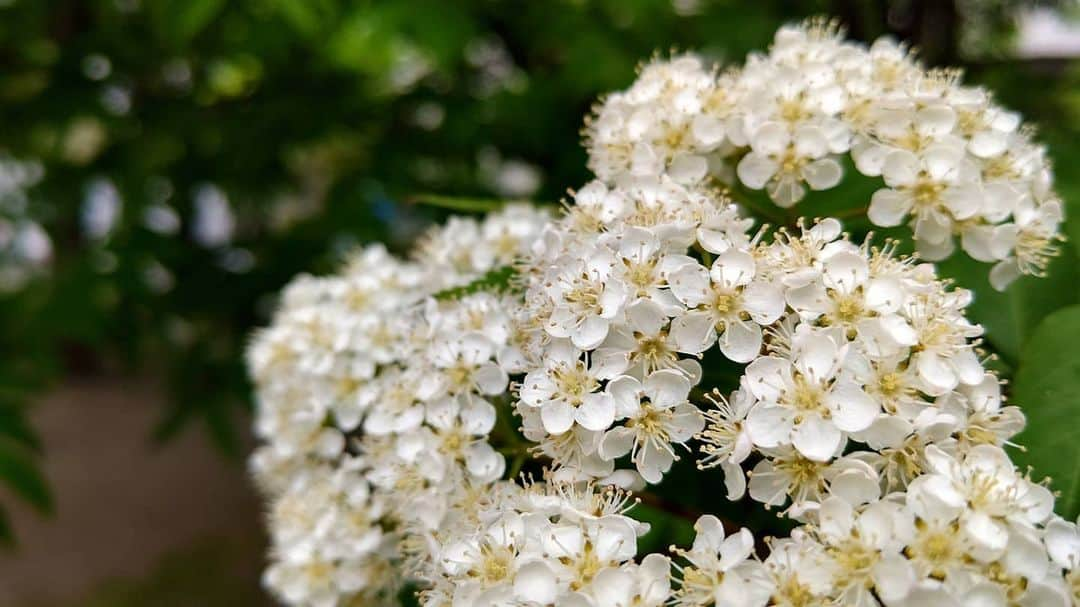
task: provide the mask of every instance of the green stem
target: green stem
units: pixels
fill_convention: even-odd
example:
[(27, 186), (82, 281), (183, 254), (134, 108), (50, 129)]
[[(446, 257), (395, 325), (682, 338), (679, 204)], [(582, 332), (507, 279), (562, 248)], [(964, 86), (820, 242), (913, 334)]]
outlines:
[(703, 264), (708, 268), (711, 268), (713, 261), (713, 256), (698, 243), (694, 243), (693, 247), (701, 256)]
[(508, 477), (511, 480), (516, 479), (520, 474), (524, 464), (530, 456), (526, 449), (525, 451), (519, 452), (515, 457), (511, 465)]
[(832, 214), (831, 216), (837, 219), (847, 219), (862, 218), (867, 216), (868, 208), (866, 207), (858, 207), (849, 209)]

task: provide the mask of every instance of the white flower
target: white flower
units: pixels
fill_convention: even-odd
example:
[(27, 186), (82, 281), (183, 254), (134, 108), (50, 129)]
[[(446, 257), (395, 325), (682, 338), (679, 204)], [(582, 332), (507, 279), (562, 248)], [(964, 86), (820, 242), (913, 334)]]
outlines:
[(835, 187), (842, 177), (842, 166), (835, 160), (826, 156), (829, 152), (829, 143), (825, 133), (819, 127), (808, 125), (799, 126), (792, 133), (781, 123), (769, 122), (760, 126), (749, 138), (752, 152), (744, 156), (738, 165), (738, 175), (743, 184), (752, 189), (766, 188), (771, 199), (779, 206), (785, 208), (790, 207), (804, 198), (806, 193), (805, 182), (811, 189), (820, 190)]
[(915, 298), (907, 307), (905, 314), (918, 336), (910, 363), (916, 370), (917, 376), (922, 384), (920, 388), (929, 395), (941, 395), (955, 388), (960, 384), (975, 385), (983, 381), (984, 373), (975, 353), (970, 339), (983, 333), (981, 327), (972, 324), (958, 312), (970, 299), (970, 293), (958, 290), (949, 293), (931, 292)]
[(750, 497), (768, 507), (784, 505), (790, 496), (792, 507), (789, 512), (795, 516), (813, 508), (830, 494), (843, 498), (853, 504), (869, 502), (879, 496), (879, 477), (871, 465), (853, 456), (844, 456), (829, 464), (809, 459), (789, 447), (766, 452), (767, 457), (758, 463), (751, 472), (748, 490)]
[(696, 382), (701, 376), (700, 364), (696, 360), (679, 358), (677, 349), (669, 333), (668, 318), (657, 304), (648, 299), (640, 299), (628, 306), (626, 313), (626, 323), (613, 326), (606, 339), (593, 353), (593, 357), (605, 361), (605, 365), (626, 367), (625, 373), (641, 379), (656, 370), (663, 369), (679, 370)]
[(566, 432), (576, 423), (586, 429), (595, 431), (607, 429), (615, 419), (616, 405), (611, 395), (602, 390), (602, 381), (616, 376), (625, 366), (625, 360), (615, 363), (613, 358), (583, 360), (581, 351), (566, 342), (556, 342), (546, 350), (543, 368), (530, 371), (525, 377), (519, 391), (520, 403), (540, 409), (543, 426), (548, 433), (556, 435)]
[(921, 251), (927, 259), (936, 260), (946, 258), (952, 251), (953, 223), (971, 219), (979, 210), (981, 191), (978, 182), (978, 171), (957, 146), (941, 144), (926, 150), (919, 156), (905, 150), (894, 151), (887, 158), (881, 173), (890, 189), (880, 189), (873, 195), (869, 210), (869, 218), (877, 225), (886, 227), (900, 225), (909, 214), (914, 215), (913, 230)]
[(1044, 540), (1048, 553), (1055, 565), (1069, 571), (1080, 568), (1080, 532), (1075, 522), (1067, 521), (1056, 516), (1047, 523), (1045, 530)]
[(671, 336), (679, 351), (698, 355), (711, 347), (719, 335), (720, 348), (724, 355), (736, 362), (749, 362), (759, 353), (762, 342), (762, 326), (775, 322), (785, 308), (781, 290), (766, 281), (755, 281), (755, 262), (752, 255), (744, 251), (729, 249), (718, 256), (709, 272), (697, 264), (684, 265), (670, 276), (672, 291), (690, 310), (672, 321)]
[(682, 574), (680, 587), (675, 593), (673, 604), (682, 607), (692, 607), (708, 605), (738, 605), (742, 607), (764, 607), (773, 591), (770, 581), (761, 563), (753, 560), (754, 538), (748, 529), (742, 528), (736, 534), (726, 537), (721, 521), (710, 514), (699, 518), (694, 525), (696, 537), (690, 550), (676, 550), (676, 554), (690, 562), (680, 570)]
[(669, 274), (683, 265), (695, 263), (693, 259), (685, 255), (678, 255), (663, 251), (661, 239), (650, 230), (630, 226), (617, 233), (617, 240), (613, 245), (616, 251), (615, 274), (626, 288), (631, 301), (643, 298), (652, 302), (669, 314), (682, 308), (667, 288)]
[(703, 469), (718, 466), (723, 470), (729, 499), (734, 500), (741, 498), (745, 491), (745, 477), (740, 465), (752, 452), (754, 445), (747, 428), (745, 418), (755, 401), (748, 390), (736, 390), (728, 399), (715, 390), (706, 397), (715, 407), (705, 411), (706, 427), (699, 437), (702, 443), (701, 451), (706, 455), (697, 464)]
[(677, 458), (673, 446), (683, 444), (704, 428), (704, 420), (699, 410), (686, 400), (692, 384), (684, 375), (676, 371), (662, 370), (652, 373), (642, 383), (630, 376), (621, 376), (611, 381), (608, 390), (615, 402), (618, 418), (626, 420), (625, 425), (613, 428), (605, 434), (600, 444), (599, 453), (606, 459), (615, 459), (628, 453), (644, 479), (651, 483), (658, 483)]
[(845, 500), (838, 497), (830, 497), (825, 500), (818, 511), (818, 533), (832, 561), (834, 592), (847, 605), (877, 605), (875, 595), (888, 604), (906, 597), (915, 578), (913, 567), (901, 552), (914, 529), (912, 515), (899, 504), (888, 502), (875, 502), (857, 511)]
[(968, 545), (971, 556), (983, 562), (1001, 557), (1008, 545), (1010, 525), (1032, 526), (1041, 523), (1052, 513), (1053, 497), (1049, 490), (1018, 475), (1007, 455), (997, 446), (979, 445), (974, 447), (959, 461), (934, 446), (928, 446), (925, 453), (932, 472), (913, 480), (908, 489), (907, 502), (923, 518), (958, 521), (960, 537)]
[(554, 264), (559, 269), (547, 284), (547, 294), (555, 304), (545, 328), (551, 336), (559, 338), (570, 338), (577, 347), (590, 350), (603, 341), (613, 320), (621, 314), (628, 295), (628, 288), (613, 276), (615, 258), (606, 248), (597, 246), (592, 251), (576, 252), (574, 257), (564, 256)]
[(846, 442), (846, 433), (866, 430), (877, 416), (880, 406), (849, 378), (839, 373), (846, 348), (839, 347), (833, 339), (822, 333), (806, 331), (794, 337), (791, 360), (774, 356), (759, 358), (748, 366), (746, 372), (746, 388), (759, 401), (746, 417), (750, 435), (756, 445), (767, 448), (791, 444), (806, 457), (818, 461), (827, 461), (836, 455)]
[(603, 570), (610, 567), (616, 567), (636, 554), (636, 529), (625, 516), (611, 515), (596, 520), (576, 523), (558, 523), (543, 532), (540, 538), (541, 545), (559, 580), (573, 588), (584, 588), (595, 582), (595, 577)]
[(804, 605), (827, 604), (826, 598), (831, 590), (831, 574), (827, 558), (821, 546), (802, 534), (793, 534), (792, 538), (783, 539), (772, 543), (770, 553), (764, 563), (774, 590), (771, 600), (775, 605)]
[(846, 338), (862, 340), (870, 355), (877, 357), (892, 355), (916, 343), (915, 331), (898, 312), (908, 297), (900, 280), (887, 273), (872, 272), (868, 256), (862, 251), (840, 250), (825, 258), (820, 276), (804, 285), (789, 289), (786, 296), (789, 304), (804, 320), (813, 321), (843, 330)]
[(659, 607), (665, 604), (671, 594), (670, 581), (670, 560), (666, 557), (656, 553), (645, 556), (640, 565), (629, 564), (619, 568), (608, 568), (598, 573), (592, 582), (592, 592), (596, 607)]
[(445, 394), (458, 395), (473, 391), (487, 395), (499, 394), (505, 390), (509, 377), (492, 359), (495, 353), (495, 346), (487, 337), (478, 333), (468, 333), (446, 339), (437, 339), (429, 351), (430, 359), (435, 368), (433, 373), (422, 379), (418, 396), (427, 401), (438, 398)]

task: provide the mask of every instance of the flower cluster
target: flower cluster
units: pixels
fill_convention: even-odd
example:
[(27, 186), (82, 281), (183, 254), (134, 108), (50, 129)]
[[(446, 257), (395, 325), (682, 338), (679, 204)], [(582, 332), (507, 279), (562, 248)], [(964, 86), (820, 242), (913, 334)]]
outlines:
[(436, 529), (450, 505), (463, 492), (478, 490), (502, 476), (506, 462), (486, 440), (497, 418), (493, 399), (506, 390), (508, 378), (497, 361), (509, 338), (508, 303), (504, 296), (483, 292), (443, 301), (438, 294), (465, 284), (524, 252), (547, 220), (547, 214), (522, 206), (511, 206), (481, 222), (460, 219), (428, 234), (415, 262), (400, 261), (376, 245), (354, 254), (339, 274), (324, 278), (300, 277), (286, 289), (273, 325), (257, 335), (249, 350), (249, 367), (258, 387), (257, 435), (267, 442), (251, 458), (255, 477), (271, 501), (272, 563), (266, 574), (266, 585), (290, 604), (334, 605), (348, 596), (374, 604), (394, 600), (401, 579), (387, 573), (389, 565), (422, 558), (417, 545), (403, 545), (402, 531)]
[(576, 203), (562, 220), (551, 225), (523, 267), (524, 306), (519, 310), (523, 377), (518, 390), (517, 413), (523, 417), (525, 436), (539, 443), (539, 451), (571, 473), (600, 477), (612, 472), (615, 460), (629, 453), (638, 472), (649, 482), (657, 483), (678, 457), (677, 449), (705, 427), (700, 409), (688, 402), (691, 389), (703, 376), (697, 356), (717, 341), (716, 331), (730, 316), (732, 328), (721, 336), (721, 349), (745, 363), (757, 354), (762, 338), (759, 322), (773, 322), (780, 310), (768, 297), (762, 285), (760, 301), (748, 304), (757, 319), (742, 319), (743, 307), (725, 310), (715, 301), (725, 287), (741, 291), (751, 279), (732, 275), (730, 283), (711, 288), (708, 270), (687, 253), (692, 245), (725, 258), (741, 258), (750, 239), (745, 232), (749, 226), (725, 200), (705, 191), (684, 187), (666, 178), (645, 178), (631, 188), (611, 188), (594, 181), (575, 194)]
[(987, 90), (963, 85), (956, 70), (928, 70), (917, 63), (905, 47), (883, 38), (868, 48), (843, 39), (840, 29), (828, 21), (780, 28), (768, 54), (751, 55), (743, 66), (718, 74), (691, 54), (651, 62), (628, 90), (606, 97), (586, 126), (591, 168), (604, 180), (613, 183), (628, 176), (667, 174), (681, 183), (700, 181), (710, 176), (734, 188), (764, 189), (775, 204), (786, 209), (800, 202), (810, 190), (827, 190), (842, 181), (845, 154), (860, 174), (884, 181), (867, 205), (868, 217), (875, 225), (887, 227), (909, 224), (919, 252), (927, 260), (941, 260), (953, 253), (956, 237), (970, 257), (995, 264), (990, 279), (999, 290), (1021, 274), (1040, 274), (1054, 251), (1063, 208), (1052, 190), (1052, 175), (1043, 147), (1035, 143), (1018, 115), (997, 106)]
[(420, 595), (424, 606), (461, 605), (571, 605), (613, 607), (624, 605), (660, 607), (670, 597), (670, 560), (656, 553), (645, 557), (639, 566), (633, 560), (637, 553), (637, 538), (648, 530), (648, 526), (626, 515), (629, 506), (625, 491), (589, 483), (577, 485), (546, 481), (521, 487), (508, 482), (492, 488), (491, 500), (473, 507), (467, 520), (433, 534), (434, 563), (429, 572), (431, 586)]
[[(987, 133), (963, 135), (978, 108), (957, 105), (965, 88), (916, 67), (901, 49), (883, 42), (868, 50), (840, 41), (832, 30), (813, 25), (782, 30), (769, 56), (753, 57), (741, 72), (716, 77), (690, 56), (648, 66), (632, 90), (609, 97), (590, 127), (595, 180), (576, 191), (560, 217), (513, 205), (480, 220), (455, 218), (422, 239), (411, 262), (398, 260), (379, 247), (366, 248), (330, 278), (301, 277), (287, 288), (273, 325), (256, 336), (247, 361), (258, 390), (257, 434), (266, 442), (251, 459), (256, 479), (270, 501), (271, 557), (265, 584), (291, 606), (393, 605), (408, 582), (426, 607), (610, 607), (1008, 605), (1067, 607), (1080, 601), (1080, 536), (1076, 525), (1053, 515), (1053, 493), (1017, 470), (1004, 449), (1025, 424), (1018, 406), (1006, 405), (998, 377), (985, 368), (978, 347), (982, 329), (963, 315), (973, 295), (937, 277), (934, 266), (897, 253), (897, 241), (855, 243), (834, 218), (769, 230), (703, 179), (728, 165), (745, 185), (766, 185), (777, 202), (794, 204), (803, 185), (832, 187), (841, 169), (833, 155), (850, 151), (859, 167), (879, 155), (885, 167), (907, 153), (938, 162), (925, 145), (956, 144), (969, 163), (997, 161), (1021, 149), (1019, 130), (1005, 128), (1005, 151), (986, 153)], [(697, 519), (692, 547), (642, 556), (637, 543), (650, 527), (635, 519), (633, 491), (646, 499), (682, 457), (722, 471), (728, 497), (778, 509), (798, 526), (787, 538), (758, 538), (707, 513)], [(980, 208), (945, 231), (979, 230), (993, 223)], [(784, 139), (784, 154), (807, 154), (780, 162), (769, 157), (769, 137)], [(903, 128), (914, 138), (885, 136), (905, 112), (919, 115)], [(983, 194), (993, 188), (984, 166), (974, 186)], [(949, 127), (923, 129), (921, 120), (947, 122)], [(520, 471), (544, 471), (541, 482)]]

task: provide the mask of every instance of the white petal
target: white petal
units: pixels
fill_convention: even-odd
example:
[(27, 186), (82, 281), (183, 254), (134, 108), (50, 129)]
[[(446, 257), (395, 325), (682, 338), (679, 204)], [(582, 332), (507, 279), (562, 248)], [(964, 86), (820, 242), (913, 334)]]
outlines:
[(871, 576), (874, 581), (875, 587), (880, 597), (888, 604), (903, 599), (910, 591), (915, 579), (915, 573), (911, 564), (908, 560), (899, 555), (885, 555), (875, 564), (871, 571)]
[(755, 445), (766, 448), (770, 448), (789, 443), (793, 425), (793, 413), (785, 407), (758, 404), (750, 411), (746, 419), (747, 431)]
[(498, 365), (492, 364), (486, 364), (477, 369), (473, 376), (473, 378), (481, 394), (490, 395), (500, 394), (506, 389), (509, 379), (507, 373), (501, 369)]
[(828, 142), (822, 130), (815, 126), (800, 126), (796, 131), (794, 135), (794, 145), (796, 153), (803, 158), (819, 158), (828, 152)]
[(1008, 139), (1006, 134), (996, 131), (980, 131), (973, 136), (969, 143), (968, 148), (975, 156), (982, 158), (991, 158), (999, 155), (1004, 152), (1008, 145)]
[(575, 410), (575, 421), (587, 430), (596, 431), (606, 430), (614, 422), (616, 410), (613, 397), (608, 394), (599, 393), (586, 396), (582, 404)]
[(952, 368), (944, 358), (932, 351), (925, 351), (918, 354), (917, 369), (918, 375), (925, 383), (931, 395), (939, 395), (956, 387), (958, 379)]
[(806, 188), (800, 179), (793, 175), (789, 174), (781, 174), (778, 178), (771, 181), (767, 184), (767, 192), (774, 203), (781, 208), (789, 208), (804, 198), (806, 193)]
[(752, 140), (752, 145), (756, 151), (769, 155), (776, 155), (786, 151), (790, 143), (791, 139), (790, 135), (786, 126), (778, 122), (768, 122), (763, 124), (753, 133)]
[(674, 407), (672, 416), (666, 427), (670, 443), (683, 444), (702, 431), (705, 424), (703, 415), (697, 407), (687, 402)]
[(746, 383), (752, 395), (759, 400), (775, 402), (791, 382), (791, 367), (789, 361), (773, 356), (759, 358), (749, 364), (745, 371)]
[(822, 502), (818, 511), (819, 529), (830, 541), (838, 543), (849, 538), (855, 518), (853, 506), (848, 502), (837, 497), (829, 497)]
[(719, 144), (725, 136), (725, 127), (723, 122), (714, 117), (707, 114), (699, 114), (692, 123), (691, 131), (695, 138), (702, 144), (706, 146), (713, 146)]
[(687, 264), (672, 272), (668, 276), (668, 283), (673, 294), (687, 306), (694, 307), (706, 301), (710, 290), (710, 282), (709, 271), (704, 267), (698, 264)]
[(815, 382), (821, 382), (831, 377), (839, 360), (839, 348), (833, 339), (822, 333), (808, 333), (797, 335), (793, 344), (794, 363), (797, 369), (805, 376)]
[(897, 150), (889, 153), (881, 170), (886, 183), (891, 187), (904, 186), (914, 184), (918, 177), (920, 170), (919, 159), (911, 152), (904, 150)]
[(590, 350), (598, 346), (604, 339), (607, 335), (609, 328), (609, 321), (596, 316), (589, 316), (577, 327), (571, 332), (570, 336), (572, 341), (575, 346), (584, 350)]
[(744, 288), (742, 295), (743, 306), (755, 321), (763, 325), (767, 325), (776, 321), (784, 310), (785, 304), (782, 292), (778, 285), (759, 281), (751, 283)]
[(658, 334), (663, 326), (667, 322), (667, 318), (660, 306), (648, 299), (641, 298), (627, 307), (627, 319), (634, 331), (646, 335), (653, 336)]
[(516, 598), (525, 602), (533, 602), (544, 605), (553, 603), (558, 595), (558, 584), (556, 576), (543, 561), (533, 561), (520, 567), (514, 579), (514, 593)]
[(751, 151), (741, 159), (737, 166), (737, 175), (742, 183), (751, 189), (761, 189), (777, 172), (779, 165), (773, 160), (766, 156)]
[(883, 227), (891, 227), (898, 226), (902, 223), (912, 207), (913, 202), (910, 196), (892, 189), (882, 188), (873, 193), (867, 215), (873, 224)]
[(956, 220), (965, 220), (973, 217), (980, 211), (986, 196), (981, 187), (975, 184), (950, 187), (943, 193), (942, 197), (944, 204)]
[(620, 376), (611, 380), (608, 384), (606, 390), (613, 398), (617, 414), (620, 418), (632, 416), (639, 410), (642, 391), (642, 386), (636, 378), (629, 376)]
[(956, 113), (948, 105), (942, 104), (936, 104), (923, 108), (916, 112), (915, 121), (919, 134), (938, 137), (948, 134), (953, 128), (957, 120)]
[(620, 426), (607, 431), (602, 439), (598, 448), (598, 452), (601, 457), (606, 460), (612, 460), (622, 456), (630, 452), (634, 444), (635, 438), (635, 433), (631, 429)]
[(873, 423), (881, 409), (879, 403), (868, 395), (854, 383), (842, 381), (833, 387), (826, 398), (826, 404), (831, 410), (833, 423), (841, 430), (848, 432), (857, 432), (867, 429)]
[(828, 281), (828, 286), (841, 290), (846, 293), (854, 292), (855, 288), (863, 284), (869, 278), (869, 264), (863, 255), (845, 251), (841, 251), (828, 258), (825, 263), (825, 277)]
[(466, 453), (466, 468), (474, 478), (483, 482), (490, 482), (496, 480), (502, 476), (505, 470), (505, 460), (503, 456), (492, 448), (490, 444), (482, 442), (472, 444)]
[(685, 154), (679, 154), (672, 162), (668, 169), (668, 175), (677, 182), (683, 184), (693, 184), (702, 180), (706, 175), (708, 171), (708, 167), (706, 159), (702, 156)]
[(495, 425), (497, 414), (494, 406), (490, 403), (480, 398), (472, 397), (461, 409), (460, 416), (463, 426), (470, 434), (477, 435), (483, 435), (488, 434)]
[(989, 276), (990, 284), (998, 291), (1004, 291), (1013, 282), (1022, 275), (1015, 257), (1000, 262), (991, 269)]
[(999, 557), (1008, 545), (1009, 535), (1006, 527), (1000, 522), (993, 519), (985, 513), (976, 511), (968, 513), (963, 519), (963, 529), (968, 540), (976, 546), (976, 558), (983, 560), (992, 560)]
[(905, 292), (898, 280), (887, 277), (878, 277), (870, 280), (865, 291), (865, 304), (872, 310), (884, 314), (892, 313), (898, 310), (904, 301)]
[(719, 336), (718, 341), (720, 349), (724, 355), (734, 362), (746, 363), (756, 358), (760, 351), (762, 342), (762, 332), (760, 326), (752, 322), (738, 321), (728, 323), (723, 333)]
[(574, 408), (564, 401), (553, 401), (543, 405), (541, 409), (541, 418), (545, 429), (549, 434), (556, 435), (562, 434), (571, 428), (574, 422)]
[(816, 461), (828, 461), (836, 454), (844, 439), (843, 435), (835, 425), (815, 414), (805, 416), (801, 423), (796, 425), (792, 431), (792, 443), (799, 452), (807, 458)]
[(725, 461), (721, 463), (721, 467), (724, 473), (724, 481), (727, 492), (727, 498), (732, 501), (736, 501), (742, 498), (746, 490), (746, 482), (745, 475), (741, 467), (737, 464)]
[(813, 190), (825, 190), (836, 186), (842, 178), (843, 174), (843, 170), (840, 164), (835, 160), (831, 158), (825, 158), (810, 163), (803, 167), (801, 173), (803, 178)]
[(664, 475), (670, 469), (675, 457), (667, 450), (658, 446), (654, 442), (648, 441), (638, 450), (635, 463), (640, 474), (646, 481), (652, 484), (660, 483)]
[(668, 339), (672, 346), (679, 352), (691, 354), (699, 354), (710, 348), (716, 339), (715, 323), (708, 312), (693, 310), (675, 319), (671, 322)]
[(755, 262), (753, 256), (748, 252), (735, 249), (729, 249), (718, 256), (714, 262), (710, 271), (710, 275), (713, 281), (727, 288), (732, 288), (750, 283), (755, 273)]
[(664, 369), (652, 372), (643, 383), (643, 388), (653, 405), (659, 408), (669, 408), (686, 401), (691, 387), (689, 380), (680, 372), (668, 369)]

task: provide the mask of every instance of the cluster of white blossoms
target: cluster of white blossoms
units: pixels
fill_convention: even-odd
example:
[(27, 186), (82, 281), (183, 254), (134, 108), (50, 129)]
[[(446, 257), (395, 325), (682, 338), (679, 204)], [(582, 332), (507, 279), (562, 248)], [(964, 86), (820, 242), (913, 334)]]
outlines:
[(768, 53), (751, 55), (743, 66), (718, 73), (693, 54), (649, 63), (629, 89), (609, 96), (600, 104), (586, 128), (591, 169), (610, 184), (629, 176), (666, 174), (684, 184), (713, 178), (735, 189), (765, 190), (774, 204), (785, 209), (797, 204), (812, 190), (830, 190), (843, 179), (845, 155), (858, 173), (884, 182), (864, 206), (873, 225), (887, 227), (909, 224), (921, 257), (940, 261), (953, 253), (956, 239), (972, 258), (994, 264), (990, 281), (1000, 290), (1021, 274), (1041, 274), (1054, 249), (1063, 215), (1062, 203), (1052, 191), (1052, 174), (1044, 149), (1032, 140), (1032, 129), (1021, 124), (1021, 117), (995, 104), (988, 90), (961, 84), (958, 71), (925, 69), (903, 46), (884, 38), (867, 47), (843, 40), (842, 31), (829, 21), (780, 28)]
[(639, 565), (633, 561), (637, 553), (637, 540), (649, 527), (625, 514), (629, 506), (627, 494), (620, 489), (587, 483), (575, 485), (551, 481), (525, 485), (504, 482), (490, 488), (490, 499), (466, 510), (468, 515), (432, 535), (438, 547), (425, 579), (431, 586), (421, 593), (421, 604), (428, 606), (550, 605), (588, 607), (642, 606), (659, 607), (669, 599), (671, 590), (670, 560), (659, 553), (646, 556)]
[(289, 604), (304, 605), (393, 604), (403, 579), (391, 569), (425, 558), (421, 546), (404, 540), (439, 527), (449, 507), (471, 491), (481, 491), (504, 474), (505, 460), (486, 440), (498, 417), (492, 398), (505, 392), (509, 378), (496, 361), (508, 347), (510, 304), (504, 296), (485, 292), (438, 297), (520, 257), (549, 219), (547, 213), (523, 206), (512, 206), (481, 221), (458, 218), (426, 236), (413, 261), (399, 261), (380, 246), (369, 247), (352, 256), (339, 274), (322, 278), (301, 276), (286, 289), (272, 326), (257, 334), (248, 352), (248, 367), (257, 386), (256, 434), (266, 443), (251, 457), (255, 478), (269, 500), (272, 562), (264, 577), (268, 587)]
[[(255, 336), (248, 361), (258, 396), (257, 434), (265, 442), (251, 459), (256, 480), (267, 496), (272, 545), (265, 583), (285, 604), (307, 606), (395, 605), (411, 589), (424, 607), (568, 607), (1051, 606), (1080, 605), (1080, 532), (1054, 513), (1054, 494), (1015, 467), (1005, 450), (1025, 423), (1019, 408), (1005, 404), (999, 379), (984, 367), (978, 347), (982, 329), (963, 315), (973, 295), (937, 277), (933, 265), (896, 255), (897, 243), (855, 243), (832, 218), (769, 231), (701, 178), (742, 148), (737, 174), (752, 170), (758, 132), (781, 115), (801, 120), (798, 137), (826, 137), (830, 152), (796, 159), (809, 186), (840, 165), (829, 155), (851, 149), (860, 164), (875, 154), (896, 158), (903, 136), (885, 151), (883, 98), (898, 99), (897, 113), (947, 109), (958, 124), (976, 119), (959, 111), (957, 84), (921, 72), (894, 46), (878, 44), (869, 52), (812, 26), (783, 29), (770, 56), (753, 59), (741, 73), (714, 78), (688, 57), (651, 65), (630, 92), (614, 96), (599, 117), (590, 126), (597, 179), (576, 191), (561, 217), (514, 204), (479, 220), (455, 218), (423, 239), (411, 261), (400, 261), (378, 246), (364, 249), (333, 277), (301, 277), (286, 289), (273, 324)], [(766, 538), (708, 513), (696, 519), (693, 546), (641, 555), (638, 543), (650, 527), (634, 517), (640, 499), (659, 509), (678, 501), (677, 487), (660, 484), (680, 459), (723, 471), (723, 486), (712, 487), (717, 513), (725, 499), (756, 502), (797, 524), (788, 538)], [(958, 148), (975, 159), (1002, 161), (1017, 149), (1015, 128), (1005, 131), (1006, 151), (981, 157), (978, 132)], [(802, 181), (772, 174), (770, 190), (776, 197), (799, 191)], [(904, 127), (939, 144), (962, 136), (949, 130)], [(816, 90), (851, 72), (837, 98)], [(752, 116), (736, 100), (757, 94)], [(910, 90), (938, 93), (917, 102)]]

